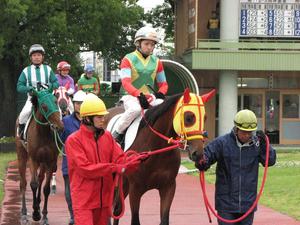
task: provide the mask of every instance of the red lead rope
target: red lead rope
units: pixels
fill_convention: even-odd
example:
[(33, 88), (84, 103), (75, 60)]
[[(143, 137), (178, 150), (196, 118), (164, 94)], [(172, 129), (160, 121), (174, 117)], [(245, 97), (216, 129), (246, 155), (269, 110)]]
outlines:
[[(126, 158), (133, 155), (132, 159), (124, 164), (124, 168), (126, 169), (129, 165), (134, 164), (138, 161), (142, 161), (146, 159), (150, 156), (166, 152), (180, 147), (181, 149), (186, 143), (179, 139), (180, 140), (175, 140), (164, 135), (157, 131), (152, 127), (150, 126), (144, 116), (145, 116), (144, 110), (142, 109), (141, 113), (143, 118), (145, 121), (150, 130), (161, 138), (165, 140), (169, 143), (172, 143), (173, 145), (163, 148), (146, 152), (137, 153), (136, 151), (132, 150), (130, 150), (126, 151)], [(122, 189), (123, 183), (123, 178), (121, 174), (116, 174), (114, 178), (114, 187), (112, 187), (110, 198), (110, 204), (108, 204), (112, 207), (110, 213), (112, 218), (116, 219), (120, 219), (124, 214), (125, 210), (124, 198), (123, 187)], [(119, 198), (121, 202), (121, 211), (119, 215), (115, 215), (113, 212), (113, 204), (114, 194), (118, 187), (121, 187), (119, 192)]]
[[(121, 174), (115, 174), (114, 181), (114, 186), (111, 191), (109, 204), (112, 208), (111, 209), (111, 217), (114, 219), (119, 219), (124, 215), (125, 209), (124, 197), (123, 186), (123, 178)], [(132, 157), (132, 159), (126, 163), (124, 165), (125, 170), (128, 166), (136, 163), (136, 161), (142, 161), (146, 159), (150, 156), (166, 152), (172, 150), (181, 146), (181, 145), (182, 144), (178, 143), (171, 146), (166, 147), (161, 149), (155, 150), (148, 152), (144, 152), (138, 153), (134, 150), (130, 150), (126, 151), (126, 157)], [(120, 187), (119, 190), (119, 198), (121, 202), (121, 211), (119, 215), (115, 215), (113, 212), (113, 204), (114, 194), (118, 187)], [(131, 156), (134, 155), (133, 157)]]
[(213, 208), (209, 202), (208, 198), (207, 197), (205, 183), (205, 178), (204, 171), (201, 171), (199, 177), (200, 177), (200, 181), (203, 197), (205, 205), (209, 220), (210, 224), (212, 221), (210, 211), (220, 220), (227, 223), (236, 223), (241, 221), (247, 217), (254, 209), (256, 207), (261, 196), (263, 191), (267, 175), (269, 159), (269, 147), (270, 147), (269, 143), (269, 139), (267, 135), (265, 135), (266, 143), (266, 158), (265, 163), (264, 174), (262, 182), (258, 195), (256, 199), (252, 205), (246, 213), (242, 216), (237, 219), (231, 220), (225, 219), (219, 216), (217, 213)]

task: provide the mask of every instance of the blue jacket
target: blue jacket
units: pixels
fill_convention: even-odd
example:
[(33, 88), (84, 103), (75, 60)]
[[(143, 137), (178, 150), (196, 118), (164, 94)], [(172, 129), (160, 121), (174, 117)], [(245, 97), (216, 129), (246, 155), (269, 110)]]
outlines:
[[(69, 135), (78, 130), (80, 126), (80, 122), (75, 115), (75, 113), (71, 113), (73, 114), (64, 117), (63, 120), (64, 126), (64, 130), (61, 134), (60, 136), (63, 142), (65, 143)], [(63, 175), (68, 175), (67, 157), (64, 154), (62, 164), (62, 171)]]
[[(251, 142), (243, 145), (239, 142), (233, 130), (232, 132), (217, 138), (211, 142), (205, 147), (204, 156), (206, 159), (206, 170), (217, 161), (216, 176), (215, 207), (217, 211), (221, 211), (231, 213), (245, 213), (252, 205), (256, 198), (257, 194), (258, 175), (259, 163), (261, 163), (264, 167), (265, 161), (266, 151), (260, 147), (260, 144), (258, 139), (255, 135)], [(269, 166), (275, 165), (276, 160), (276, 152), (270, 145), (269, 160)]]

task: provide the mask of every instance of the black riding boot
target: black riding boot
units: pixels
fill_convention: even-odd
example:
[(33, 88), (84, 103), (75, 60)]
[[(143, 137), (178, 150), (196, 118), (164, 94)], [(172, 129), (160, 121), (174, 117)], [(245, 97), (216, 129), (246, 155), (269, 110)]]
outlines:
[(117, 142), (121, 145), (123, 143), (124, 139), (124, 134), (121, 134), (116, 131), (114, 131), (112, 135)]
[(21, 139), (24, 140), (24, 136), (23, 138), (25, 128), (25, 124), (19, 124), (18, 130), (18, 134)]

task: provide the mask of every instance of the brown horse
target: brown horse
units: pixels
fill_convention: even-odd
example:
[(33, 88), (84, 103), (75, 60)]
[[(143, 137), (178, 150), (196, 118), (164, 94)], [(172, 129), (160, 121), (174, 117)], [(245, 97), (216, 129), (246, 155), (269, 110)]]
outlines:
[[(214, 91), (201, 97), (185, 91), (184, 97), (180, 94), (169, 97), (160, 105), (154, 107), (148, 110), (145, 115), (144, 120), (141, 121), (137, 135), (135, 140), (130, 148), (138, 152), (151, 151), (170, 146), (167, 141), (163, 139), (149, 129), (150, 126), (160, 133), (168, 137), (180, 137), (182, 141), (186, 141), (186, 150), (188, 150), (189, 156), (194, 161), (202, 157), (204, 145), (204, 139), (203, 134), (205, 110), (204, 109), (204, 103), (210, 99), (214, 95)], [(179, 148), (171, 151), (166, 152), (151, 156), (146, 161), (141, 164), (139, 168), (135, 173), (131, 174), (124, 178), (124, 186), (123, 188), (125, 197), (129, 194), (131, 213), (131, 225), (140, 225), (139, 215), (140, 201), (143, 194), (149, 190), (156, 189), (159, 191), (160, 199), (160, 225), (168, 225), (170, 209), (174, 197), (176, 186), (176, 178), (180, 165), (181, 157)], [(120, 204), (116, 204), (115, 213), (117, 216), (120, 212)], [(117, 110), (114, 108), (110, 110), (114, 115)], [(116, 225), (120, 222), (115, 219), (114, 224)]]
[[(25, 194), (27, 184), (26, 177), (26, 167), (28, 162), (30, 167), (31, 177), (30, 185), (33, 193), (33, 209), (32, 218), (35, 222), (41, 220), (40, 208), (42, 184), (46, 174), (46, 180), (43, 188), (44, 198), (44, 204), (42, 212), (43, 216), (41, 223), (45, 225), (48, 224), (47, 209), (48, 198), (50, 191), (50, 181), (53, 171), (56, 171), (58, 152), (54, 139), (54, 135), (57, 135), (57, 130), (63, 129), (63, 125), (57, 104), (57, 100), (50, 90), (43, 90), (41, 91), (35, 91), (35, 92), (32, 98), (33, 107), (34, 107), (32, 115), (33, 115), (28, 127), (27, 138), (27, 144), (25, 144), (17, 134), (17, 128), (16, 131), (16, 145), (20, 178), (20, 190), (22, 197), (21, 220), (22, 224), (28, 224)], [(18, 119), (16, 123), (18, 125)]]

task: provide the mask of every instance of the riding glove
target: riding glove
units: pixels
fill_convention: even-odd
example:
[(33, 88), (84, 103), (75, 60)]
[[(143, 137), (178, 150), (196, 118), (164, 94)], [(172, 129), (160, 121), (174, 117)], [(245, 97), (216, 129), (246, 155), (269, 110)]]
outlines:
[(165, 95), (161, 92), (157, 92), (155, 93), (154, 94), (157, 99), (165, 99)]
[(256, 136), (258, 137), (260, 144), (260, 148), (262, 151), (266, 151), (266, 137), (265, 133), (261, 130), (257, 130), (259, 131), (256, 131)]
[(206, 163), (205, 159), (200, 159), (200, 160), (195, 162), (195, 167), (200, 171), (206, 171), (209, 167)]
[(143, 93), (140, 93), (139, 97), (138, 95), (137, 97), (142, 108), (145, 109), (149, 108), (149, 103), (146, 97)]

